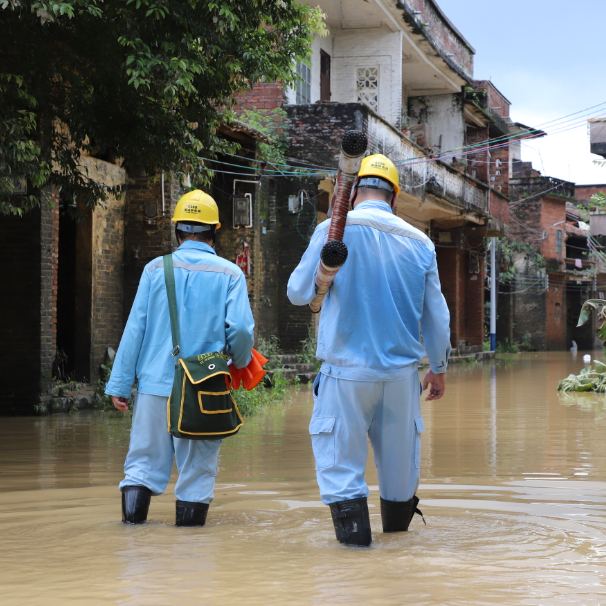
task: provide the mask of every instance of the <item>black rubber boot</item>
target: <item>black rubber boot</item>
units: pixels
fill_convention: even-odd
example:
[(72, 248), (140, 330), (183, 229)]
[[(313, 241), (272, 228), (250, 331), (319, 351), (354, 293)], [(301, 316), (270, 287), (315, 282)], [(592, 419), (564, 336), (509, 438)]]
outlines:
[(342, 543), (346, 544), (362, 546), (368, 546), (372, 541), (369, 514), (367, 502), (367, 498), (359, 498), (343, 501), (341, 501), (330, 504), (330, 508), (337, 540)]
[(132, 524), (140, 524), (146, 522), (152, 494), (151, 490), (146, 487), (138, 485), (130, 485), (122, 488), (122, 519), (123, 523)]
[(415, 513), (419, 514), (423, 519), (426, 524), (422, 513), (417, 507), (420, 499), (415, 495), (409, 501), (403, 502), (388, 501), (382, 498), (380, 499), (383, 530), (384, 533), (407, 531), (410, 523)]
[(176, 526), (205, 526), (207, 514), (210, 504), (194, 502), (189, 502), (177, 500), (176, 503)]

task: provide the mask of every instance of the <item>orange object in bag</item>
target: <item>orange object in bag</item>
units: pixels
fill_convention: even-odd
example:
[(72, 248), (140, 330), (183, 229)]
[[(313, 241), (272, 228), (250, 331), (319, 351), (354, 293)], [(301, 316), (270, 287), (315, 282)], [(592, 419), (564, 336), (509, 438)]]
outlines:
[(237, 369), (233, 363), (228, 366), (232, 380), (232, 389), (239, 389), (241, 384), (244, 389), (249, 391), (256, 387), (262, 380), (265, 375), (265, 371), (263, 367), (269, 360), (254, 349), (252, 349), (252, 358), (250, 362), (244, 369)]

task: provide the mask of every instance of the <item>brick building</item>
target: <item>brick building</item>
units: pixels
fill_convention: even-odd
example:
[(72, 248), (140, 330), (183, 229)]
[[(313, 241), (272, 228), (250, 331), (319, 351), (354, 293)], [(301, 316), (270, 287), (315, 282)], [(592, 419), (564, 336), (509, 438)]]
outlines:
[(595, 184), (579, 185), (575, 185), (575, 196), (579, 204), (583, 204), (584, 206), (591, 207), (591, 202), (590, 200), (593, 195), (601, 193), (606, 194), (606, 183), (602, 184)]
[(515, 162), (510, 183), (510, 239), (528, 246), (513, 253), (515, 273), (511, 283), (499, 285), (500, 294), (498, 308), (497, 337), (499, 341), (525, 341), (525, 335), (530, 335), (532, 346), (540, 350), (560, 350), (570, 348), (574, 340), (579, 349), (594, 349), (593, 322), (580, 327), (576, 327), (582, 303), (587, 299), (597, 296), (603, 282), (603, 269), (599, 267), (587, 244), (589, 229), (576, 207), (575, 184), (543, 175), (532, 168), (531, 163)]

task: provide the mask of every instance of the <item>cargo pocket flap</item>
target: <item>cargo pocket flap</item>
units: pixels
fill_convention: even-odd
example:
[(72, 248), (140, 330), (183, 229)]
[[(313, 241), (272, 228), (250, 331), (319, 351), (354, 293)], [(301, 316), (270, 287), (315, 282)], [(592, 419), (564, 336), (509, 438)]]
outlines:
[(331, 433), (333, 430), (335, 424), (336, 418), (332, 417), (327, 418), (312, 418), (310, 422), (309, 431), (310, 435), (314, 435), (322, 433)]
[(418, 416), (420, 417), (416, 417), (414, 421), (417, 433), (420, 433), (424, 431), (424, 424), (422, 416)]

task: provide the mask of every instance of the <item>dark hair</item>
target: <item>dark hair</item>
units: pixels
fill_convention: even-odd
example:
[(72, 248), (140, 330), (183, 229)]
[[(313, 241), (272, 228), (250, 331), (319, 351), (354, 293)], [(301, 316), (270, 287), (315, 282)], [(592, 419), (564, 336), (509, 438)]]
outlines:
[(211, 243), (215, 242), (216, 230), (216, 226), (212, 224), (205, 224), (189, 221), (178, 221), (183, 224), (195, 226), (198, 225), (205, 225), (211, 229), (205, 230), (207, 231), (193, 233), (180, 230), (175, 225), (175, 236), (180, 241), (190, 240)]

